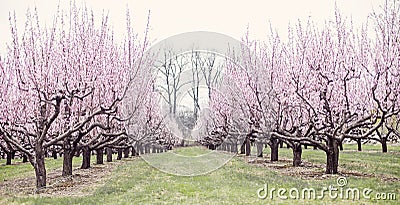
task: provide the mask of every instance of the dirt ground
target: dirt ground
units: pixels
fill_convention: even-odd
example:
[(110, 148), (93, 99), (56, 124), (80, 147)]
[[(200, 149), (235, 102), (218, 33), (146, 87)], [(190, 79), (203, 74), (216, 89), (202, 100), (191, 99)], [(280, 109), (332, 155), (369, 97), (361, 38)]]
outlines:
[(1, 195), (10, 196), (31, 196), (33, 195), (57, 197), (66, 196), (83, 196), (92, 194), (95, 189), (103, 184), (111, 177), (111, 173), (121, 164), (132, 159), (132, 158), (119, 161), (107, 162), (101, 165), (94, 164), (88, 169), (74, 168), (72, 176), (66, 177), (61, 176), (61, 168), (47, 172), (47, 182), (48, 186), (44, 189), (36, 190), (35, 183), (35, 177), (33, 176), (26, 178), (15, 179), (3, 182), (0, 183), (0, 191)]

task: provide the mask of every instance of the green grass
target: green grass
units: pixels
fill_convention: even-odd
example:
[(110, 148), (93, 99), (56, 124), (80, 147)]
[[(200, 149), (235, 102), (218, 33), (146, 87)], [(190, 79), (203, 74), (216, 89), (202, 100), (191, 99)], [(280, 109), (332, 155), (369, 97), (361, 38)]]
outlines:
[[(363, 151), (359, 152), (353, 150), (357, 150), (357, 145), (350, 144), (346, 144), (343, 151), (340, 151), (339, 158), (339, 167), (351, 171), (357, 171), (363, 173), (382, 175), (385, 175), (389, 177), (393, 177), (400, 178), (400, 146), (389, 146), (389, 153), (382, 153), (379, 145), (363, 145)], [(324, 164), (326, 161), (326, 156), (324, 152), (320, 150), (312, 150), (312, 147), (307, 149), (303, 149), (302, 158), (304, 160), (315, 163)], [(279, 150), (279, 156), (291, 159), (292, 157), (292, 150), (290, 149), (283, 148)], [(268, 148), (263, 152), (268, 155), (270, 152)]]
[[(121, 165), (114, 171), (110, 180), (94, 190), (93, 195), (81, 197), (59, 197), (55, 198), (45, 197), (9, 197), (5, 199), (5, 203), (26, 204), (150, 204), (273, 204), (372, 204), (376, 203), (383, 204), (399, 204), (400, 190), (400, 183), (382, 180), (378, 177), (366, 178), (348, 177), (348, 187), (361, 189), (366, 188), (373, 188), (372, 196), (378, 192), (385, 193), (397, 193), (397, 200), (370, 200), (364, 199), (360, 201), (354, 200), (333, 200), (326, 196), (323, 200), (286, 200), (280, 199), (276, 196), (272, 199), (259, 199), (256, 191), (268, 183), (268, 188), (283, 188), (287, 189), (296, 188), (300, 190), (304, 188), (313, 188), (320, 192), (323, 187), (336, 184), (336, 176), (322, 180), (303, 180), (296, 177), (287, 176), (271, 170), (251, 164), (245, 163), (241, 158), (235, 157), (224, 166), (217, 170), (205, 175), (190, 177), (176, 176), (162, 172), (150, 166), (142, 158), (136, 158)], [(345, 169), (400, 178), (399, 169), (399, 163), (400, 151), (396, 153), (378, 153), (345, 151), (353, 147), (346, 146), (344, 151), (340, 153), (340, 166)], [(308, 149), (303, 151), (303, 159), (316, 163), (324, 163), (325, 157), (323, 151)], [(196, 156), (208, 151), (201, 148), (194, 147), (176, 150), (175, 152), (186, 156)], [(20, 164), (12, 168), (4, 169), (8, 166), (0, 166), (0, 173), (26, 169), (24, 165)], [(48, 160), (47, 168), (61, 166), (61, 160)], [(291, 149), (280, 149), (280, 157), (291, 158)], [(3, 178), (24, 176), (19, 174), (5, 174)], [(268, 158), (269, 149), (265, 149), (265, 153)], [(389, 150), (398, 149), (390, 147)]]
[(196, 146), (194, 147), (185, 147), (178, 149), (177, 149), (170, 151), (178, 155), (185, 156), (197, 156), (207, 154), (213, 151), (203, 147)]
[[(18, 159), (12, 160), (12, 165), (5, 165), (6, 161), (3, 159), (0, 160), (0, 184), (2, 181), (25, 177), (34, 176), (34, 170), (32, 166), (29, 162), (25, 163), (22, 163), (22, 159)], [(55, 160), (51, 158), (46, 158), (45, 161), (47, 173), (48, 172), (58, 168), (62, 167), (62, 158)], [(73, 160), (73, 167), (75, 168), (80, 166), (81, 164), (82, 158), (80, 157), (74, 157)]]

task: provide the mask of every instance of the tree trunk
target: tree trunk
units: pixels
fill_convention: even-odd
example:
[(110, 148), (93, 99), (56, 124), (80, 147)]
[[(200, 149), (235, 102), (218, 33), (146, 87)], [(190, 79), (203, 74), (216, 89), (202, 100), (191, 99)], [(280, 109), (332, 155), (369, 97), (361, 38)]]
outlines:
[(238, 149), (237, 148), (237, 142), (233, 142), (232, 144), (231, 151), (233, 153), (237, 153)]
[(38, 189), (46, 187), (46, 176), (45, 159), (44, 150), (40, 143), (37, 143), (36, 147), (35, 145), (35, 155), (33, 159), (30, 159), (30, 161), (33, 166), (35, 171), (36, 181), (36, 188)]
[(28, 162), (28, 158), (26, 154), (23, 154), (22, 159), (23, 164), (24, 163)]
[(387, 153), (388, 149), (387, 148), (387, 138), (385, 137), (384, 136), (381, 140), (382, 147), (382, 151), (383, 153)]
[(357, 139), (356, 142), (357, 140), (357, 149), (358, 151), (362, 151), (362, 143), (361, 139)]
[(278, 152), (279, 146), (278, 146), (279, 144), (279, 140), (275, 138), (271, 138), (270, 149), (271, 147), (271, 151), (270, 158), (271, 156), (271, 161), (278, 161)]
[(99, 164), (103, 164), (103, 153), (104, 155), (103, 150), (103, 148), (99, 148), (101, 149), (96, 149), (96, 163)]
[(227, 152), (231, 152), (231, 143), (226, 143), (226, 150)]
[(12, 153), (10, 152), (6, 152), (6, 165), (11, 165), (12, 163)]
[(293, 150), (293, 166), (296, 167), (300, 166), (301, 164), (302, 149), (301, 144), (294, 143), (292, 150)]
[(86, 146), (82, 148), (82, 158), (83, 156), (82, 160), (81, 169), (86, 169), (90, 168), (91, 155), (91, 151), (90, 151), (89, 147)]
[(264, 146), (262, 142), (256, 142), (257, 150), (257, 157), (263, 157), (263, 148)]
[(53, 159), (57, 159), (57, 152), (54, 150), (52, 150), (52, 155)]
[(307, 149), (309, 147), (306, 145), (304, 145), (304, 149)]
[(244, 140), (240, 148), (240, 154), (245, 154), (246, 152), (245, 148), (246, 140)]
[(68, 176), (72, 175), (72, 162), (74, 151), (70, 144), (70, 140), (68, 137), (64, 139), (63, 146), (63, 153), (64, 151), (63, 159), (63, 163), (62, 176)]
[(108, 147), (106, 148), (107, 162), (112, 162), (112, 148)]
[(64, 147), (63, 164), (62, 176), (68, 176), (72, 175), (72, 165), (73, 153), (71, 149), (65, 149)]
[(119, 148), (117, 152), (117, 160), (121, 160), (122, 158), (122, 151), (123, 153), (122, 149)]
[(326, 152), (327, 158), (326, 170), (326, 174), (336, 174), (338, 173), (338, 169), (339, 155), (338, 142), (334, 139), (328, 139), (328, 151)]
[(132, 146), (131, 149), (131, 155), (134, 156), (138, 156), (138, 153), (137, 153), (135, 148)]
[(122, 157), (127, 158), (129, 157), (129, 147), (128, 147), (124, 149), (124, 156)]
[(245, 143), (245, 148), (246, 156), (250, 156), (251, 154), (251, 150), (250, 139), (248, 138), (246, 138)]

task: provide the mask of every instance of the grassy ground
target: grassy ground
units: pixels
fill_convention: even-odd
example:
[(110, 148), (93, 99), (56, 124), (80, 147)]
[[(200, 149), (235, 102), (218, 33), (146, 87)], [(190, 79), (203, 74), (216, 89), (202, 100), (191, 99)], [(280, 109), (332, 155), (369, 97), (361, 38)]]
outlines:
[[(6, 161), (4, 160), (6, 159), (0, 159), (0, 182), (17, 178), (27, 177), (30, 176), (34, 176), (34, 172), (33, 168), (29, 162), (27, 163), (22, 163), (22, 159), (18, 159), (12, 160), (12, 166), (5, 166)], [(46, 166), (46, 170), (49, 171), (54, 170), (61, 167), (62, 163), (62, 158), (56, 160), (48, 158), (47, 158), (45, 162)], [(82, 158), (80, 157), (74, 157), (73, 160), (73, 168), (80, 167)], [(92, 160), (93, 161), (94, 157)]]
[[(400, 184), (399, 180), (386, 180), (391, 178), (400, 179), (400, 147), (388, 147), (391, 152), (384, 154), (373, 151), (380, 148), (372, 145), (363, 147), (366, 152), (355, 152), (355, 145), (346, 145), (345, 150), (340, 153), (340, 167), (345, 170), (356, 171), (371, 175), (367, 177), (359, 176), (346, 177), (348, 184), (343, 188), (357, 188), (361, 191), (365, 188), (372, 189), (371, 199), (354, 200), (350, 199), (331, 199), (326, 191), (324, 199), (279, 199), (275, 190), (273, 199), (268, 195), (266, 199), (259, 199), (257, 191), (267, 185), (269, 190), (282, 188), (288, 191), (294, 187), (300, 191), (305, 188), (312, 188), (317, 190), (317, 196), (321, 195), (321, 189), (330, 185), (337, 185), (336, 180), (338, 176), (329, 176), (325, 179), (311, 180), (305, 180), (295, 176), (289, 176), (277, 171), (244, 162), (243, 157), (235, 157), (220, 169), (205, 175), (192, 177), (184, 177), (163, 173), (150, 166), (140, 158), (132, 159), (121, 165), (113, 172), (111, 179), (94, 190), (92, 195), (80, 197), (43, 197), (39, 196), (19, 197), (7, 197), (0, 199), (0, 203), (15, 204), (141, 204), (269, 204), (283, 203), (288, 204), (399, 204), (400, 192)], [(19, 164), (15, 166), (0, 166), (0, 178), (2, 181), (33, 175), (29, 164)], [(308, 149), (303, 151), (303, 159), (315, 163), (324, 163), (325, 157), (322, 151)], [(205, 149), (195, 148), (184, 148), (173, 151), (181, 155), (192, 156), (205, 153)], [(377, 193), (396, 193), (396, 200), (375, 200)], [(62, 160), (53, 160), (49, 159), (46, 163), (48, 170), (54, 169), (61, 166)], [(283, 148), (279, 151), (282, 159), (291, 158), (291, 150)], [(79, 158), (75, 158), (74, 164), (79, 165)], [(264, 152), (267, 157), (270, 151), (266, 149)], [(284, 196), (290, 196), (287, 192)], [(0, 164), (5, 164), (2, 160)]]

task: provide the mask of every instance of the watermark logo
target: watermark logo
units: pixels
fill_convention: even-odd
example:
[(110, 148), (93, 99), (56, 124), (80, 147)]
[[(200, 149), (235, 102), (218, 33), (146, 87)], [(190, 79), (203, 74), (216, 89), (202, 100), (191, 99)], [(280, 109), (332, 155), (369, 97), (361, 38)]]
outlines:
[(268, 184), (264, 184), (264, 187), (258, 189), (257, 194), (258, 198), (263, 199), (274, 199), (289, 200), (287, 199), (296, 200), (303, 199), (310, 200), (314, 200), (328, 198), (332, 199), (351, 200), (358, 200), (363, 199), (372, 200), (370, 199), (379, 200), (396, 200), (396, 193), (388, 193), (376, 192), (370, 188), (362, 188), (352, 187), (348, 186), (348, 182), (346, 177), (341, 176), (337, 178), (336, 183), (319, 189), (307, 187), (300, 189), (294, 187), (290, 188), (269, 187)]
[[(151, 47), (148, 52), (149, 56), (154, 56), (154, 61), (155, 91), (161, 95), (160, 100), (160, 114), (164, 120), (163, 122), (172, 135), (171, 140), (178, 142), (169, 143), (176, 145), (190, 143), (195, 143), (199, 138), (207, 136), (205, 122), (203, 122), (201, 116), (206, 115), (210, 110), (206, 101), (202, 106), (203, 98), (209, 98), (209, 92), (217, 93), (220, 96), (224, 96), (223, 91), (219, 90), (219, 86), (212, 86), (212, 90), (210, 90), (210, 84), (217, 76), (218, 70), (206, 70), (211, 66), (227, 59), (234, 53), (239, 53), (244, 45), (239, 41), (229, 36), (219, 33), (203, 31), (196, 31), (176, 35), (163, 40)], [(195, 156), (179, 154), (175, 153), (174, 150), (154, 153), (146, 152), (140, 155), (147, 163), (161, 171), (171, 174), (182, 176), (193, 176), (205, 174), (215, 170), (221, 167), (236, 155), (236, 152), (221, 152), (216, 150), (206, 150), (201, 154)], [(154, 146), (151, 139), (143, 138), (135, 144), (149, 147)], [(194, 122), (186, 116), (193, 114), (194, 107), (199, 111), (192, 115), (199, 120)], [(199, 99), (193, 105), (193, 98)], [(239, 62), (233, 62), (236, 64), (242, 64)], [(219, 73), (220, 77), (223, 73)]]

